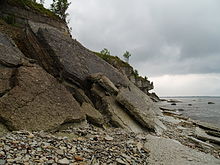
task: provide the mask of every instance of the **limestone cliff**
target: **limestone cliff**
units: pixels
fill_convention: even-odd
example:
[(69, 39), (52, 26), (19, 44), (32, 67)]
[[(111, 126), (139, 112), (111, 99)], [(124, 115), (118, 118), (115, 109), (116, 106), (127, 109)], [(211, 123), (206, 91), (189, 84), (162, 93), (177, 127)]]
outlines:
[(103, 127), (107, 126), (114, 127), (121, 127), (130, 131), (136, 132), (149, 131), (160, 132), (165, 128), (157, 117), (160, 113), (159, 109), (155, 107), (151, 98), (139, 89), (146, 87), (147, 92), (152, 84), (144, 84), (141, 78), (134, 79), (136, 86), (131, 82), (133, 77), (122, 73), (121, 69), (113, 66), (86, 48), (70, 36), (67, 24), (49, 11), (36, 4), (22, 3), (17, 0), (7, 0), (0, 8), (1, 17), (0, 24), (0, 68), (1, 72), (0, 77), (0, 115), (1, 123), (11, 130), (18, 130), (22, 129), (33, 130), (52, 130), (59, 129), (59, 127), (81, 122), (88, 122)]
[(150, 82), (146, 76), (144, 77), (140, 76), (137, 72), (131, 65), (126, 62), (122, 61), (119, 57), (115, 56), (102, 54), (97, 52), (94, 52), (96, 55), (103, 59), (110, 64), (119, 70), (122, 74), (126, 75), (129, 80), (133, 83), (146, 94), (155, 102), (160, 101), (160, 99), (155, 93), (151, 93), (150, 90), (154, 89), (154, 87), (153, 82)]

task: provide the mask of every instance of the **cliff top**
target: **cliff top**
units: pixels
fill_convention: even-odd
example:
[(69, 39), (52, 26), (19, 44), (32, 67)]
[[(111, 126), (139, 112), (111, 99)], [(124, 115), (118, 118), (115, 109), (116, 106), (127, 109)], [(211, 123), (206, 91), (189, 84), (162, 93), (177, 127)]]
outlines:
[(121, 67), (131, 67), (129, 64), (121, 60), (119, 57), (115, 56), (102, 54), (98, 52), (94, 52), (96, 55), (108, 62), (111, 63), (115, 62), (116, 64), (117, 65)]
[(103, 54), (98, 52), (94, 52), (95, 54), (107, 62), (112, 65), (116, 68), (119, 69), (124, 67), (126, 68), (130, 68), (132, 71), (132, 76), (133, 74), (136, 78), (144, 80), (147, 80), (147, 77), (143, 77), (139, 75), (137, 70), (133, 68), (130, 64), (120, 59), (119, 57), (110, 55)]
[(41, 4), (34, 2), (30, 0), (7, 0), (7, 4), (11, 6), (13, 6), (27, 10), (31, 11), (29, 10), (31, 10), (41, 14), (45, 16), (47, 16), (57, 20), (60, 19), (59, 16), (56, 15), (48, 9), (44, 8), (45, 7)]

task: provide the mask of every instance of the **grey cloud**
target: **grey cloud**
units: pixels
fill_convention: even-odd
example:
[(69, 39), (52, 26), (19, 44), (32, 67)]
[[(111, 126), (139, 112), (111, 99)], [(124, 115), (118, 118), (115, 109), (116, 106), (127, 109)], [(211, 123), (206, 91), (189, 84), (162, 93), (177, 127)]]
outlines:
[(104, 48), (108, 48), (113, 55), (121, 56), (126, 49), (132, 53), (130, 63), (143, 74), (151, 76), (156, 76), (166, 74), (210, 73), (220, 73), (220, 66), (218, 63), (220, 60), (220, 21), (219, 17), (220, 13), (220, 0), (195, 0), (191, 1), (183, 0), (124, 0), (113, 0), (109, 1), (103, 0), (73, 0), (69, 11), (71, 20), (70, 25), (73, 29), (73, 37), (81, 42), (90, 49), (95, 51), (99, 51)]

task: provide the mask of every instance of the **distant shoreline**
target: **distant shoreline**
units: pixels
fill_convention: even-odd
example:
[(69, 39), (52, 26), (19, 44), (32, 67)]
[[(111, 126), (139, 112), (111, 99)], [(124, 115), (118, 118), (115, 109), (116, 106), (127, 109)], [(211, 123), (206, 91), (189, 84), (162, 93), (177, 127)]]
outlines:
[(191, 119), (212, 124), (218, 127), (220, 127), (220, 120), (219, 122), (220, 114), (220, 95), (219, 97), (215, 96), (178, 96), (174, 97), (163, 97), (161, 98), (162, 102), (157, 103), (169, 109), (173, 109), (174, 111), (179, 112), (184, 116), (191, 118)]
[(220, 96), (160, 96), (160, 98), (220, 98)]

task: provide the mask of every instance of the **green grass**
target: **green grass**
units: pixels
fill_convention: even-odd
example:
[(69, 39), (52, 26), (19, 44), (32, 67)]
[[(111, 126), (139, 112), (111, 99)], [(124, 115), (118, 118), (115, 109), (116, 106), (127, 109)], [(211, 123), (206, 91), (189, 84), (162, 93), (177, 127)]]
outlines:
[(118, 57), (116, 56), (102, 54), (98, 52), (94, 52), (95, 54), (110, 64), (114, 66), (115, 65), (121, 67), (128, 67), (132, 68), (133, 72), (132, 70), (132, 73), (137, 80), (137, 78), (140, 79), (147, 80), (147, 77), (143, 78), (144, 77), (140, 76), (137, 70), (134, 70), (132, 66), (126, 62), (125, 62)]
[(46, 15), (50, 17), (55, 19), (59, 19), (59, 16), (55, 15), (54, 13), (49, 10), (45, 8), (44, 7), (42, 4), (36, 3), (30, 0), (8, 0), (8, 4), (12, 5), (13, 6), (19, 7), (25, 9), (31, 8), (29, 9), (32, 10), (33, 10), (44, 15)]
[(105, 55), (98, 52), (94, 52), (95, 54), (107, 62), (111, 64), (117, 62), (117, 65), (121, 67), (131, 67), (129, 64), (123, 61), (118, 57), (117, 56)]

